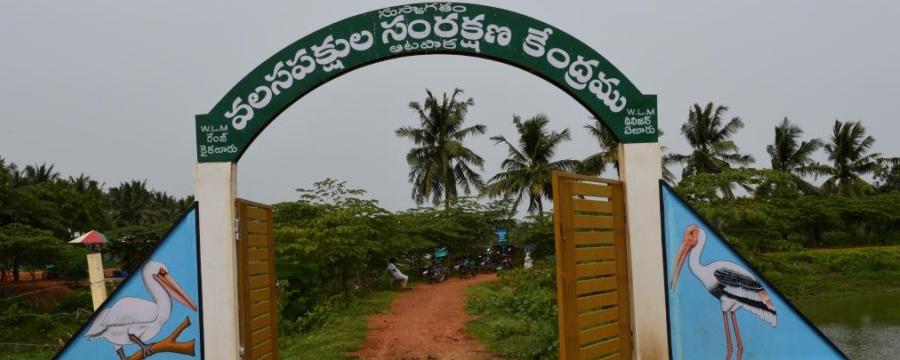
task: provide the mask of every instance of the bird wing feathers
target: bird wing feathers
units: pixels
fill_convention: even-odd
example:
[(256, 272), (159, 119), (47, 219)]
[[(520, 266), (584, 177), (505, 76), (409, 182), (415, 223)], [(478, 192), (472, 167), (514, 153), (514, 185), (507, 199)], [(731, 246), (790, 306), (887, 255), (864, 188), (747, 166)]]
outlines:
[(100, 336), (107, 328), (112, 326), (129, 325), (143, 323), (149, 323), (155, 321), (158, 315), (157, 305), (150, 301), (138, 298), (130, 297), (125, 297), (115, 303), (112, 307), (102, 310), (95, 319), (91, 327), (88, 331), (85, 336), (91, 338)]
[(90, 328), (85, 335), (86, 337), (91, 338), (95, 338), (101, 335), (106, 329), (106, 325), (103, 324), (105, 318), (108, 314), (109, 310), (107, 309), (102, 309), (97, 315)]
[(734, 265), (729, 263), (719, 267), (714, 271), (714, 275), (720, 284), (722, 291), (728, 296), (736, 299), (747, 305), (749, 305), (744, 307), (774, 327), (776, 324), (776, 313), (774, 304), (764, 287), (749, 272), (739, 267), (726, 265)]

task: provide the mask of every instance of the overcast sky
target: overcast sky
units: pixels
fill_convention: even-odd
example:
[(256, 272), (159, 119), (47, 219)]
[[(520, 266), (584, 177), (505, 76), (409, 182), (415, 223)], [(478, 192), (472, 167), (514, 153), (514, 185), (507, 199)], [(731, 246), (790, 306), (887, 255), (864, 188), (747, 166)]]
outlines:
[[(153, 187), (180, 196), (192, 193), (192, 171), (195, 160), (194, 115), (207, 112), (246, 73), (284, 46), (330, 23), (359, 13), (402, 3), (390, 1), (292, 1), (265, 3), (76, 1), (68, 2), (1, 1), (0, 14), (0, 156), (21, 165), (51, 161), (65, 175), (89, 174), (109, 186), (131, 179), (148, 179)], [(891, 156), (900, 156), (900, 122), (893, 109), (900, 95), (900, 1), (772, 1), (760, 6), (755, 2), (689, 1), (620, 2), (480, 1), (528, 15), (560, 28), (587, 43), (618, 67), (644, 93), (658, 94), (662, 143), (675, 153), (689, 150), (678, 131), (694, 102), (730, 105), (730, 116), (740, 116), (747, 125), (736, 137), (741, 150), (756, 156), (756, 167), (769, 166), (765, 146), (773, 140), (773, 126), (786, 115), (805, 129), (808, 137), (827, 138), (834, 120), (862, 120), (877, 141), (875, 150)], [(321, 87), (293, 105), (258, 138), (239, 164), (239, 195), (255, 201), (272, 202), (296, 199), (294, 189), (330, 176), (365, 189), (390, 210), (412, 207), (404, 157), (411, 144), (392, 135), (394, 129), (417, 122), (407, 103), (424, 98), (425, 87), (439, 93), (461, 87), (476, 101), (467, 122), (487, 124), (488, 134), (467, 144), (486, 159), (485, 178), (494, 174), (507, 151), (487, 138), (494, 135), (515, 136), (511, 115), (548, 114), (553, 129), (569, 128), (574, 138), (557, 152), (560, 157), (581, 159), (598, 148), (581, 128), (588, 122), (588, 112), (560, 90), (524, 71), (487, 60), (454, 56), (420, 56), (389, 61), (362, 68)]]

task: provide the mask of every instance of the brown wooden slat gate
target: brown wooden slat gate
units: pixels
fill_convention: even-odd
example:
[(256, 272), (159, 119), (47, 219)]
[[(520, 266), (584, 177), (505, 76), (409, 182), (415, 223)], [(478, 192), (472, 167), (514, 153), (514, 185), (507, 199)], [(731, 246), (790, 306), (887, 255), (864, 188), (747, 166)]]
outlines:
[(274, 240), (272, 210), (270, 206), (239, 199), (236, 202), (237, 225), (239, 305), (240, 339), (243, 359), (255, 360), (260, 359), (278, 359), (278, 320), (276, 298), (274, 256)]
[(554, 171), (552, 178), (557, 264), (557, 298), (559, 313), (560, 345), (560, 360), (612, 359), (632, 360), (630, 293), (629, 287), (623, 188), (621, 182)]

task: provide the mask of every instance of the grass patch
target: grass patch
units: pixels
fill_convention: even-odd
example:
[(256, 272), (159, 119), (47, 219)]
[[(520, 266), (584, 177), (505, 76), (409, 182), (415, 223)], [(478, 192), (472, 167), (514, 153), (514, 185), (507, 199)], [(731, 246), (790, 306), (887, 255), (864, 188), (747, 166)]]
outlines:
[(886, 247), (865, 247), (838, 249), (823, 249), (778, 253), (771, 253), (754, 256), (751, 260), (765, 277), (770, 282), (790, 298), (827, 297), (859, 292), (900, 290), (900, 246), (888, 246)]
[(514, 270), (502, 273), (498, 281), (476, 285), (467, 290), (468, 301), (467, 310), (476, 317), (467, 324), (466, 330), (486, 345), (490, 351), (502, 354), (511, 359), (556, 359), (558, 352), (558, 340), (555, 277), (555, 272), (552, 267), (545, 265), (531, 270)]
[(355, 359), (348, 354), (357, 351), (363, 344), (368, 327), (365, 317), (386, 311), (396, 296), (397, 291), (376, 291), (363, 298), (354, 299), (340, 302), (333, 302), (319, 306), (305, 316), (300, 318), (296, 323), (303, 324), (303, 329), (299, 331), (288, 331), (279, 338), (281, 359), (301, 359), (334, 360)]
[(0, 299), (0, 359), (13, 359), (17, 360), (36, 359), (49, 359), (60, 349), (62, 344), (69, 340), (91, 316), (91, 305), (89, 289), (79, 289), (74, 292), (60, 295), (51, 306), (31, 297), (24, 297), (8, 299)]

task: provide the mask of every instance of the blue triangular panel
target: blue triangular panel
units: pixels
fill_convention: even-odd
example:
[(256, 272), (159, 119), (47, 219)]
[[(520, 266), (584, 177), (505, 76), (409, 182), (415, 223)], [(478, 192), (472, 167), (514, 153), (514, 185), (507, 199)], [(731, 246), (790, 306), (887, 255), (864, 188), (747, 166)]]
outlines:
[(155, 360), (202, 358), (202, 336), (197, 211), (196, 204), (177, 222), (134, 274), (130, 275), (57, 355), (56, 359), (69, 360), (119, 360), (121, 355), (128, 359), (143, 358), (138, 342), (144, 343), (151, 352), (148, 359)]
[(673, 359), (726, 359), (729, 338), (732, 345), (731, 360), (738, 357), (737, 333), (733, 324), (737, 323), (743, 347), (743, 359), (844, 359), (843, 354), (799, 313), (695, 212), (666, 185), (661, 184), (665, 261), (671, 348)]

